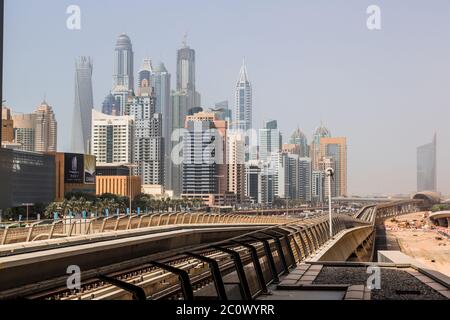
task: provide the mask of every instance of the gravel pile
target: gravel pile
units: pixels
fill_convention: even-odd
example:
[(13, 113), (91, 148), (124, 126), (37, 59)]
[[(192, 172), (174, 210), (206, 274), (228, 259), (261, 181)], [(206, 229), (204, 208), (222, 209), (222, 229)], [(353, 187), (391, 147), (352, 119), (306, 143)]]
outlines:
[[(374, 289), (371, 293), (371, 300), (446, 300), (446, 298), (433, 289), (405, 271), (385, 268), (381, 268), (381, 290)], [(338, 267), (324, 266), (321, 272), (317, 277), (313, 284), (338, 284), (361, 285), (365, 285), (370, 274), (366, 273), (366, 268), (362, 267)]]

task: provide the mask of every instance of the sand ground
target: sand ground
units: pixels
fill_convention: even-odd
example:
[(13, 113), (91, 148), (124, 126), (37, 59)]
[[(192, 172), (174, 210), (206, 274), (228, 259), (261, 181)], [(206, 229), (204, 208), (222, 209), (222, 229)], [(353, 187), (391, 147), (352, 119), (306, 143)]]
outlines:
[(385, 224), (387, 236), (396, 238), (398, 242), (402, 252), (414, 258), (430, 268), (438, 271), (450, 277), (450, 239), (441, 235), (435, 230), (430, 229), (426, 218), (424, 218), (424, 212), (419, 212), (401, 216), (396, 218), (396, 221), (386, 220)]

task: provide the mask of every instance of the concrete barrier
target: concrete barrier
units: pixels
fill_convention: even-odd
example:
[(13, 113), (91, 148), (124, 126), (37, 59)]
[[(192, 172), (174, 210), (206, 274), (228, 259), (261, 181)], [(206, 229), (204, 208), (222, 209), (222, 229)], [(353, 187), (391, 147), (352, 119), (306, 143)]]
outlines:
[(357, 251), (360, 246), (370, 239), (373, 234), (374, 230), (373, 226), (364, 226), (360, 227), (356, 227), (351, 229), (344, 230), (337, 234), (332, 241), (329, 242), (324, 246), (321, 249), (311, 261), (347, 261), (353, 253)]

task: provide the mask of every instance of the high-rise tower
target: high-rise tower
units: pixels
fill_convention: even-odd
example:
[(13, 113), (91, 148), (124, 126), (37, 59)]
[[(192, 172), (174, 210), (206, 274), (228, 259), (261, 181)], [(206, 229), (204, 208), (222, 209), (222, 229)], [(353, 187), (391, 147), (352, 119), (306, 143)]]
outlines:
[(45, 101), (40, 104), (34, 113), (35, 115), (35, 148), (34, 148), (36, 152), (57, 152), (57, 124), (53, 110), (51, 106), (49, 106)]
[(84, 154), (89, 153), (90, 149), (91, 125), (92, 121), (93, 97), (92, 80), (93, 65), (92, 58), (83, 56), (78, 58), (77, 58), (75, 66), (76, 67), (75, 76), (75, 96), (73, 117), (71, 151), (75, 153), (82, 153)]
[(144, 87), (150, 85), (151, 81), (151, 76), (153, 72), (152, 62), (150, 58), (145, 58), (143, 62), (143, 65), (138, 74), (138, 87), (140, 88), (144, 86)]
[[(321, 161), (326, 158), (330, 159), (335, 166), (335, 173), (333, 182), (332, 187), (332, 196), (347, 196), (347, 139), (344, 137), (322, 137), (320, 140), (320, 157)], [(326, 166), (323, 170), (327, 170)]]
[(126, 34), (121, 34), (118, 38), (116, 43), (114, 59), (113, 82), (113, 89), (118, 86), (123, 86), (127, 88), (130, 92), (134, 90), (134, 78), (133, 74), (134, 70), (134, 57), (131, 40)]
[(246, 131), (252, 128), (252, 87), (248, 77), (247, 69), (244, 61), (240, 71), (239, 79), (236, 86), (235, 101), (235, 120), (236, 128), (241, 130)]
[(322, 124), (315, 130), (312, 142), (310, 146), (310, 155), (312, 162), (312, 166), (313, 170), (319, 170), (319, 162), (321, 161), (320, 148), (321, 139), (324, 138), (330, 138), (331, 134), (329, 130)]
[(182, 143), (183, 135), (180, 129), (184, 129), (186, 116), (190, 114), (194, 114), (201, 104), (201, 95), (196, 91), (195, 80), (195, 51), (188, 46), (185, 38), (182, 47), (177, 52), (177, 74), (176, 89), (171, 96), (171, 106), (172, 114), (169, 114), (171, 124), (171, 148), (167, 152), (173, 153), (170, 160), (171, 167), (169, 171), (169, 179), (167, 179), (167, 186), (173, 190), (175, 196), (179, 196), (182, 191), (182, 174), (183, 168), (180, 161), (173, 159), (178, 157), (180, 151), (176, 147)]
[(162, 137), (162, 118), (161, 114), (155, 112), (155, 98), (153, 90), (144, 79), (143, 84), (140, 88), (140, 95), (131, 97), (127, 103), (126, 114), (134, 116), (135, 122), (134, 138), (133, 157), (133, 163), (138, 166), (134, 171), (136, 175), (141, 176), (143, 185), (162, 185), (164, 182), (164, 141)]
[(153, 70), (151, 77), (151, 85), (153, 86), (156, 99), (156, 106), (155, 104), (156, 113), (161, 113), (162, 117), (162, 134), (164, 141), (164, 184), (167, 189), (172, 189), (171, 183), (172, 175), (172, 169), (171, 156), (172, 148), (171, 141), (173, 129), (172, 128), (172, 119), (173, 115), (171, 95), (171, 75), (167, 70), (164, 64), (161, 61)]
[(195, 92), (196, 89), (195, 84), (195, 50), (191, 49), (187, 44), (185, 36), (182, 47), (177, 52), (177, 90), (191, 91)]
[(436, 134), (435, 134), (432, 142), (417, 148), (417, 192), (426, 191), (437, 191), (437, 163), (436, 159), (437, 143)]
[(304, 133), (298, 128), (299, 129), (295, 130), (290, 139), (290, 144), (293, 144), (299, 147), (299, 155), (302, 157), (309, 157), (309, 149), (307, 139)]

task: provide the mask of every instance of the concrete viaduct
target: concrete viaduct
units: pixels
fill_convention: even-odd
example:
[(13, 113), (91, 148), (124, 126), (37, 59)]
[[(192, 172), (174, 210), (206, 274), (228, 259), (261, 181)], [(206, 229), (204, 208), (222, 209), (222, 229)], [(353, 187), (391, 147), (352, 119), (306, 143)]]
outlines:
[[(374, 242), (377, 224), (390, 217), (415, 211), (423, 203), (421, 199), (411, 199), (371, 205), (363, 208), (353, 216), (345, 214), (334, 214), (332, 220), (333, 235), (329, 234), (329, 220), (327, 214), (301, 219), (290, 216), (265, 216), (245, 214), (157, 214), (138, 216), (125, 216), (88, 220), (63, 221), (49, 224), (39, 223), (23, 228), (7, 228), (0, 233), (0, 266), (2, 277), (0, 284), (0, 299), (18, 298), (68, 300), (137, 299), (227, 299), (250, 300), (266, 293), (270, 284), (279, 282), (281, 277), (288, 275), (297, 265), (305, 262), (350, 261), (357, 262), (372, 261), (375, 255)], [(67, 266), (77, 265), (83, 273), (81, 290), (71, 290), (66, 288)]]

